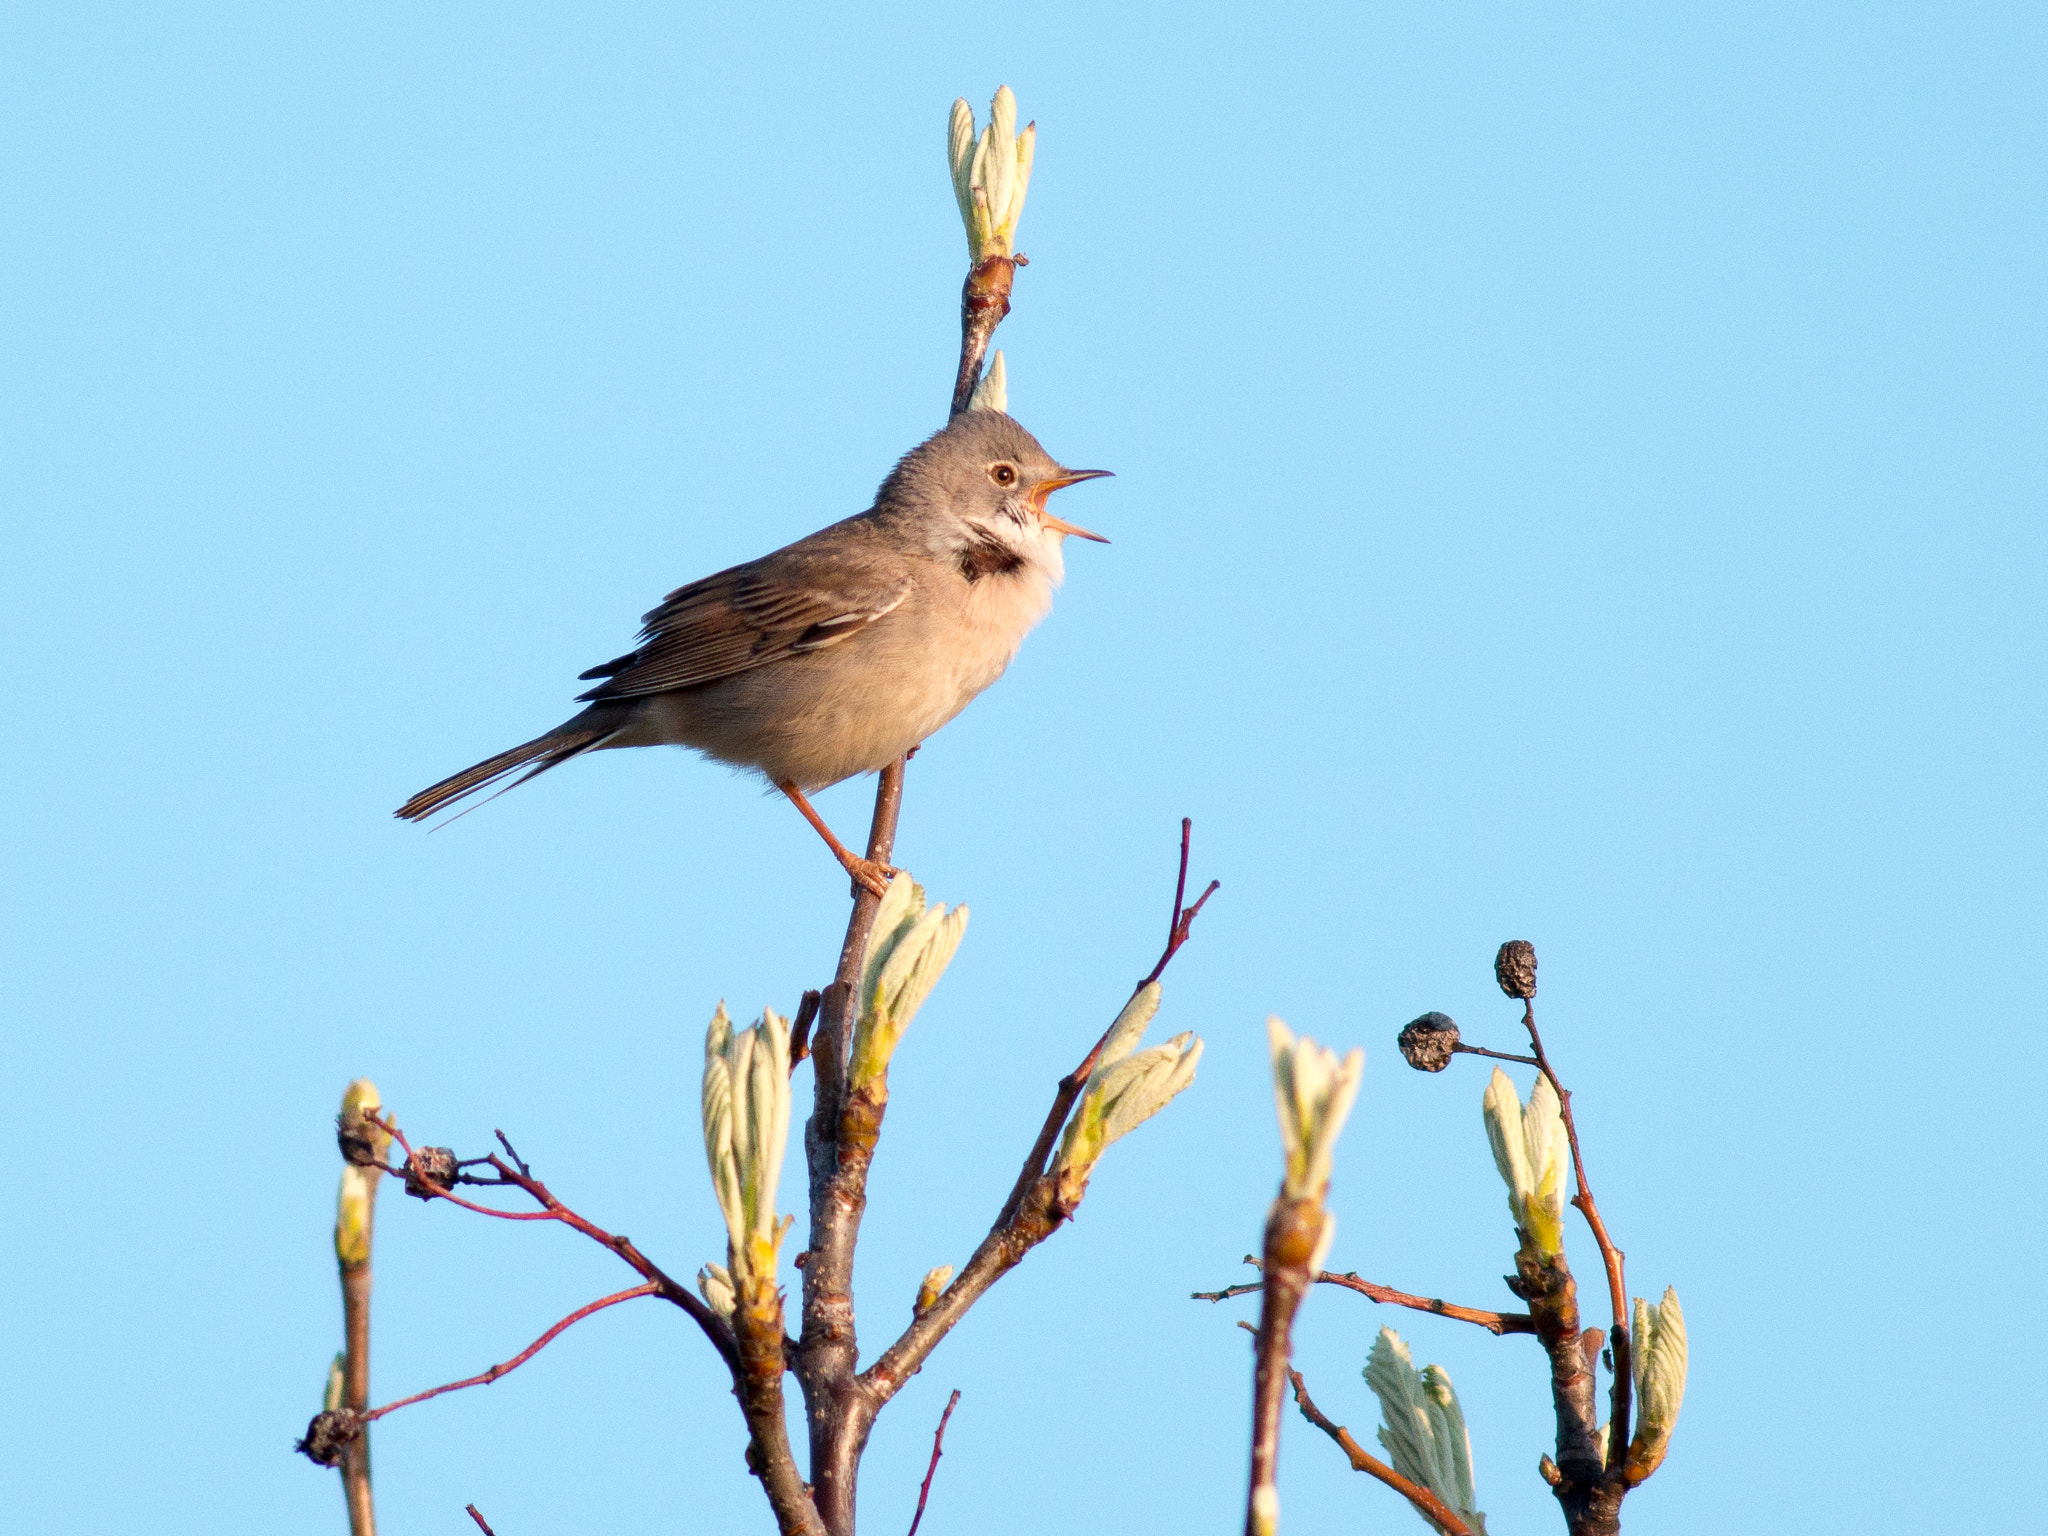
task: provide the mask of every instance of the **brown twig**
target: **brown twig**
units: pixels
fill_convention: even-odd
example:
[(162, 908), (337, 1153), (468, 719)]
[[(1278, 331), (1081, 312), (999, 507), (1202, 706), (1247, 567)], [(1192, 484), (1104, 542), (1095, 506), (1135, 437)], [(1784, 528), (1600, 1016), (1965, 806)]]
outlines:
[(818, 1014), (822, 995), (817, 989), (803, 991), (790, 1031), (789, 1070), (793, 1076), (797, 1066), (810, 1055), (809, 1034)]
[(1447, 1536), (1474, 1536), (1468, 1526), (1433, 1492), (1399, 1473), (1364, 1450), (1345, 1428), (1332, 1422), (1317, 1407), (1308, 1393), (1301, 1372), (1290, 1370), (1288, 1374), (1297, 1404), (1304, 1418), (1331, 1437), (1346, 1454), (1353, 1468), (1378, 1479), (1408, 1500), (1428, 1520)]
[[(423, 1176), (415, 1182), (432, 1198), (445, 1200), (464, 1209), (501, 1219), (557, 1222), (579, 1232), (609, 1250), (655, 1286), (655, 1293), (684, 1311), (696, 1322), (735, 1376), (740, 1368), (737, 1347), (730, 1325), (697, 1296), (694, 1291), (669, 1276), (642, 1253), (629, 1238), (605, 1230), (561, 1202), (497, 1132), (511, 1162), (493, 1154), (484, 1159), (467, 1161), (489, 1166), (497, 1176), (489, 1181), (464, 1175), (466, 1182), (519, 1189), (542, 1208), (533, 1212), (507, 1212), (468, 1201)], [(411, 1144), (394, 1124), (380, 1122), (411, 1157)], [(402, 1178), (400, 1171), (386, 1167), (384, 1172)]]
[[(359, 1414), (368, 1408), (370, 1349), (370, 1303), (373, 1279), (371, 1265), (367, 1260), (359, 1265), (342, 1264), (340, 1277), (344, 1304), (345, 1363), (342, 1407)], [(352, 1536), (375, 1536), (376, 1529), (368, 1436), (360, 1434), (351, 1439), (342, 1453), (340, 1468)]]
[(1630, 1320), (1628, 1316), (1622, 1252), (1611, 1240), (1590, 1188), (1571, 1106), (1571, 1093), (1565, 1089), (1547, 1058), (1534, 1018), (1532, 997), (1525, 1000), (1523, 1023), (1530, 1037), (1536, 1065), (1550, 1083), (1558, 1100), (1572, 1158), (1576, 1187), (1571, 1203), (1580, 1211), (1591, 1230), (1603, 1260), (1611, 1302), (1612, 1324), (1610, 1340), (1613, 1362), (1607, 1467), (1619, 1469), (1623, 1464), (1630, 1433), (1632, 1386)]
[[(1060, 1177), (1045, 1171), (1051, 1148), (1107, 1037), (1107, 1031), (1079, 1068), (1061, 1081), (1051, 1113), (994, 1223), (967, 1263), (929, 1309), (919, 1313), (901, 1336), (860, 1377), (870, 1418), (919, 1369), (935, 1347), (989, 1288), (1064, 1223), (1077, 1207), (1086, 1188), (1063, 1187)], [(1184, 819), (1174, 913), (1164, 954), (1142, 986), (1156, 980), (1189, 937), (1193, 917), (1218, 886), (1214, 881), (1193, 905), (1183, 907), (1192, 823)]]
[(360, 1416), (366, 1424), (397, 1410), (453, 1391), (492, 1383), (532, 1359), (540, 1350), (573, 1325), (596, 1312), (635, 1298), (659, 1294), (659, 1286), (651, 1282), (600, 1298), (578, 1309), (556, 1323), (519, 1354), (475, 1376), (435, 1387), (365, 1412)]
[[(1313, 1276), (1313, 1282), (1353, 1290), (1377, 1303), (1397, 1305), (1480, 1326), (1497, 1336), (1509, 1334), (1534, 1334), (1535, 1326), (1529, 1315), (1522, 1313), (1501, 1313), (1463, 1306), (1400, 1291), (1361, 1279), (1355, 1272), (1336, 1273), (1324, 1270)], [(1263, 1282), (1251, 1282), (1225, 1287), (1217, 1291), (1191, 1293), (1191, 1299), (1216, 1302), (1261, 1291)], [(1245, 1262), (1258, 1266), (1261, 1261), (1247, 1254)]]
[(957, 416), (966, 410), (981, 373), (981, 365), (996, 328), (1009, 311), (1016, 267), (1025, 263), (1018, 259), (993, 254), (981, 260), (970, 270), (962, 289), (960, 354), (949, 415)]
[(1288, 1197), (1284, 1192), (1272, 1205), (1265, 1231), (1261, 1307), (1254, 1348), (1254, 1393), (1250, 1483), (1245, 1526), (1246, 1536), (1266, 1536), (1277, 1521), (1277, 1483), (1282, 1395), (1291, 1352), (1291, 1331), (1294, 1317), (1310, 1285), (1309, 1262), (1328, 1219), (1319, 1198)]
[[(1030, 1187), (1043, 1173), (1053, 1146), (1114, 1028), (1114, 1020), (1079, 1065), (1058, 1083), (1054, 1101), (996, 1222), (998, 1229), (1014, 1218)], [(1169, 964), (1190, 937), (1193, 921), (1209, 898), (1220, 888), (1220, 882), (1213, 880), (1192, 905), (1183, 906), (1191, 844), (1191, 818), (1183, 818), (1175, 895), (1166, 944), (1154, 968), (1139, 982), (1132, 995), (1160, 979)]]
[(1453, 1053), (1471, 1054), (1533, 1066), (1542, 1065), (1535, 1057), (1497, 1051), (1456, 1042), (1450, 1048)]
[(495, 1533), (473, 1503), (465, 1505), (465, 1510), (484, 1534), (484, 1536), (495, 1536)]
[(921, 1486), (915, 1511), (907, 1536), (915, 1536), (925, 1511), (928, 1496), (942, 1452), (944, 1434), (949, 1420), (961, 1397), (960, 1389), (953, 1389), (935, 1432), (933, 1449), (927, 1471)]
[[(813, 1113), (804, 1128), (811, 1228), (802, 1263), (801, 1333), (793, 1364), (805, 1400), (813, 1497), (824, 1528), (838, 1536), (852, 1532), (859, 1457), (873, 1416), (855, 1381), (858, 1349), (852, 1293), (853, 1260), (865, 1203), (866, 1178), (881, 1117), (877, 1107), (866, 1135), (848, 1137), (843, 1123), (848, 1107), (844, 1077), (859, 976), (880, 900), (858, 886), (834, 979), (823, 991), (811, 1045), (815, 1087)], [(904, 761), (898, 761), (880, 774), (866, 857), (885, 866), (891, 859), (903, 792)]]

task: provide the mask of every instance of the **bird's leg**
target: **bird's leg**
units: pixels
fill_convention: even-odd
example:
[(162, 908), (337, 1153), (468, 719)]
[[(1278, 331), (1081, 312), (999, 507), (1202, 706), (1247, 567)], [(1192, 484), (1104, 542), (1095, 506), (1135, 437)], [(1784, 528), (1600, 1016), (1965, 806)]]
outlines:
[(892, 867), (856, 855), (839, 840), (794, 782), (781, 782), (776, 785), (824, 840), (835, 856), (853, 879), (878, 897), (885, 894), (889, 879), (898, 872)]

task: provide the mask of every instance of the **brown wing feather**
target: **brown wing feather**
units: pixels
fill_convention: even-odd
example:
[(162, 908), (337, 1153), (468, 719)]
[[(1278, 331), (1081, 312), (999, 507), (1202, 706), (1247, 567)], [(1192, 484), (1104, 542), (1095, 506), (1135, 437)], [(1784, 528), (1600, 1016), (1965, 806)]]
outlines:
[(608, 674), (608, 680), (579, 697), (584, 700), (628, 698), (696, 686), (843, 640), (890, 612), (909, 596), (914, 582), (904, 561), (869, 539), (849, 544), (842, 535), (821, 548), (816, 534), (771, 555), (679, 588), (646, 616), (639, 649), (584, 676)]

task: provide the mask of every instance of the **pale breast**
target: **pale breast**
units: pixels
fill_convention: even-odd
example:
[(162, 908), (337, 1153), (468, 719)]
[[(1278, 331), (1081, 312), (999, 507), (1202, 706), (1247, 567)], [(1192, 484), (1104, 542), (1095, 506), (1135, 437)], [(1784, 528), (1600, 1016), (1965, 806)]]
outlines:
[(919, 571), (916, 590), (900, 607), (839, 644), (779, 661), (702, 687), (651, 696), (641, 702), (633, 738), (689, 745), (721, 761), (760, 770), (772, 780), (812, 790), (885, 766), (933, 734), (1004, 672), (1027, 633), (1050, 609), (1053, 584), (1047, 572), (1032, 565), (970, 581), (958, 572), (933, 565)]

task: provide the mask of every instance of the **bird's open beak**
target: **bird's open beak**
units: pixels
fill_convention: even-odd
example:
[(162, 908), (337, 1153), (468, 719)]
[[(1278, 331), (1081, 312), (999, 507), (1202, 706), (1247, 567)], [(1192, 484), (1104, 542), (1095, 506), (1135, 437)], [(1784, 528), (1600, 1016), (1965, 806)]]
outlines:
[(1046, 527), (1061, 534), (1077, 536), (1096, 542), (1110, 543), (1106, 537), (1054, 516), (1045, 510), (1045, 502), (1053, 491), (1087, 480), (1112, 476), (1113, 472), (1102, 470), (1068, 471), (1044, 481), (1033, 491), (1030, 500)]

